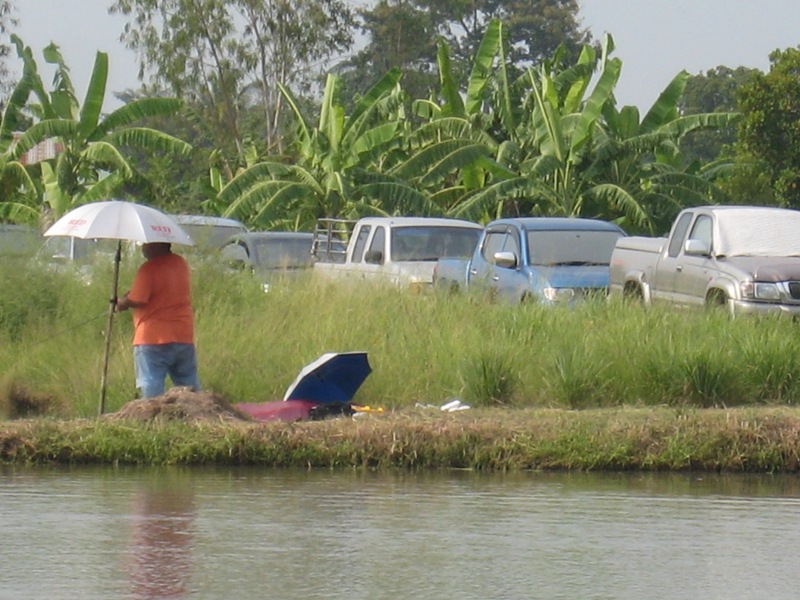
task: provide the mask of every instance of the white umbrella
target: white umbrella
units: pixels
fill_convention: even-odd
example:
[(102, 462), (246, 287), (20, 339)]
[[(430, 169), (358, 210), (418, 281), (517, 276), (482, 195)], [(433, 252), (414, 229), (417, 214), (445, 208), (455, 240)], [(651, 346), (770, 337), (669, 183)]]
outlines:
[(69, 236), (85, 239), (107, 239), (124, 240), (145, 243), (163, 242), (190, 245), (195, 245), (187, 233), (168, 215), (156, 209), (143, 205), (125, 201), (113, 200), (82, 205), (65, 214), (44, 233), (45, 236)]
[(185, 245), (195, 245), (192, 240), (171, 217), (151, 207), (126, 201), (113, 200), (82, 205), (65, 214), (44, 233), (45, 237), (68, 236), (84, 239), (110, 239), (119, 240), (114, 262), (114, 271), (111, 302), (108, 315), (99, 412), (103, 414), (104, 410), (111, 331), (118, 292), (119, 266), (121, 258), (121, 244), (123, 240), (144, 243), (173, 243)]

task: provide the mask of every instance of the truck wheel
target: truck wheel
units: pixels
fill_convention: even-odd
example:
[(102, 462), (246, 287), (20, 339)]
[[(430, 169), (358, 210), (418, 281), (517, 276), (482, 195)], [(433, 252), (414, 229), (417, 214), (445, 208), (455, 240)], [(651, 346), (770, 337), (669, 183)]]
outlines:
[(450, 295), (457, 295), (460, 291), (460, 286), (456, 281), (452, 281), (447, 279), (436, 280), (436, 288)]
[(723, 310), (732, 314), (732, 309), (730, 305), (728, 296), (724, 291), (718, 290), (712, 290), (707, 296), (706, 301), (706, 305), (709, 309), (718, 310)]
[(634, 284), (627, 284), (623, 291), (623, 300), (628, 302), (643, 303), (644, 297), (642, 289), (640, 285)]

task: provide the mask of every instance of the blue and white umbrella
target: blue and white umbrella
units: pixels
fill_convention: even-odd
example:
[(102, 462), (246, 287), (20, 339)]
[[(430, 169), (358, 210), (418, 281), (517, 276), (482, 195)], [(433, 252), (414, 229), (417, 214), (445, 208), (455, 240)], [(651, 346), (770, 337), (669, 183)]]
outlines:
[(286, 392), (283, 400), (303, 400), (316, 402), (320, 404), (331, 403), (347, 403), (351, 401), (356, 392), (371, 372), (366, 351), (326, 353), (304, 367)]

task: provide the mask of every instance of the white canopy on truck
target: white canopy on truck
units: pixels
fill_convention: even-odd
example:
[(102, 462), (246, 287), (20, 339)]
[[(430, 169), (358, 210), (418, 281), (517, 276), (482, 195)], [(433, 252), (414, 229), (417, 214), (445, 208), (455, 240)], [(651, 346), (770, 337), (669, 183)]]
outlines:
[(714, 207), (710, 209), (715, 216), (714, 253), (719, 256), (774, 256), (779, 257), (800, 256), (800, 211), (769, 207)]

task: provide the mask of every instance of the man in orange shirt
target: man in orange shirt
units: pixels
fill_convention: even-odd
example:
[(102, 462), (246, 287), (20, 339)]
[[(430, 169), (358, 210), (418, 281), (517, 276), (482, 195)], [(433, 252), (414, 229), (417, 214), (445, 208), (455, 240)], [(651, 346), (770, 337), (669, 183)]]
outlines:
[(194, 324), (190, 293), (190, 273), (188, 265), (184, 258), (171, 252), (171, 245), (167, 243), (145, 243), (141, 249), (146, 260), (137, 271), (131, 290), (116, 300), (117, 311), (132, 309), (135, 332), (133, 341), (136, 384), (144, 399), (164, 394), (167, 374), (175, 386), (187, 386), (199, 391), (199, 383), (194, 342)]

